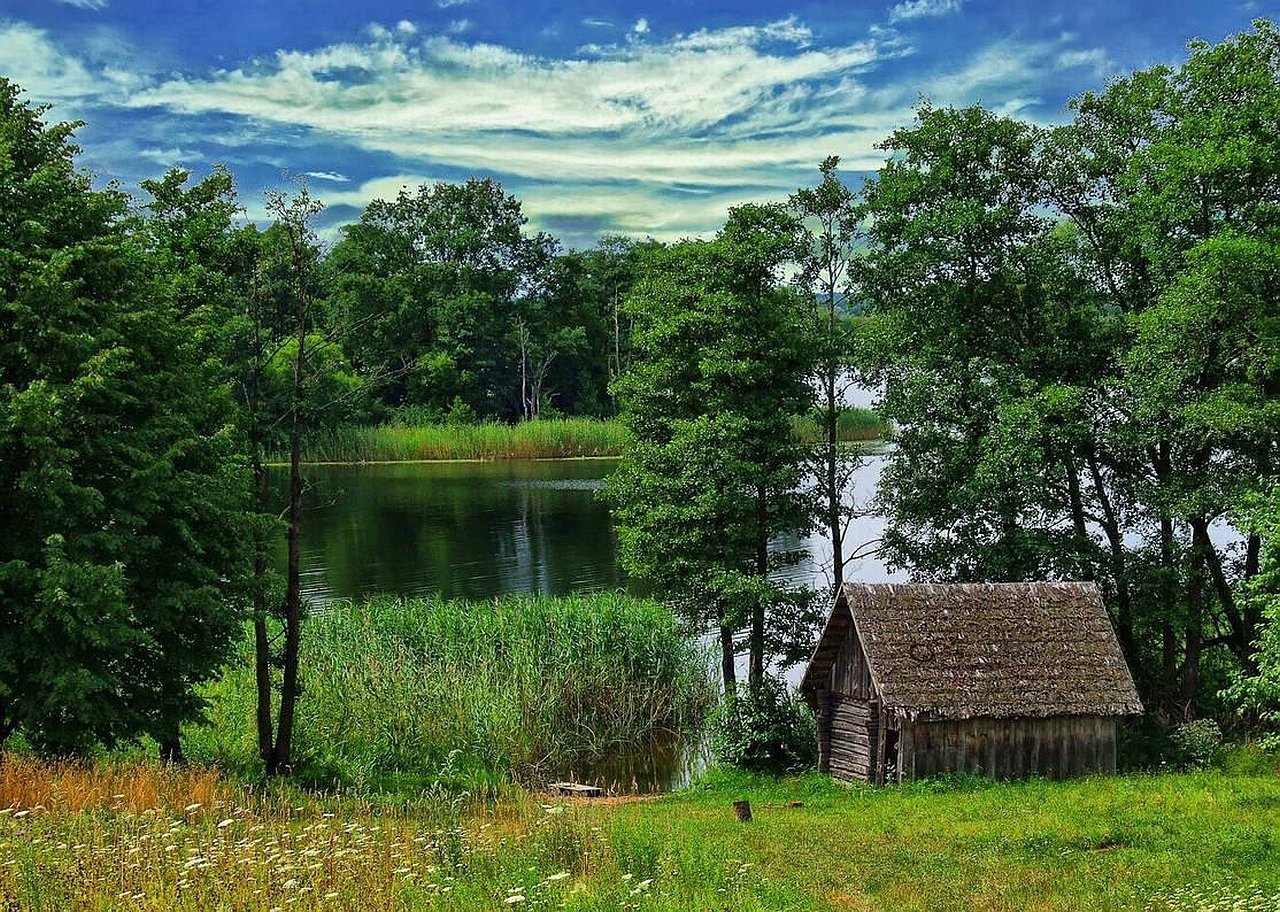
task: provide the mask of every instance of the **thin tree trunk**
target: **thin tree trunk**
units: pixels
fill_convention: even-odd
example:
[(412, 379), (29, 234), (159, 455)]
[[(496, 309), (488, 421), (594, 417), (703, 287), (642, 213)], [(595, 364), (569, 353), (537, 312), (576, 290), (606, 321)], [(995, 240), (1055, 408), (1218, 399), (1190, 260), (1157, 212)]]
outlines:
[[(764, 679), (765, 651), (765, 623), (766, 605), (763, 598), (758, 598), (751, 604), (751, 618), (749, 642), (749, 658), (748, 681), (752, 688), (758, 688)], [(761, 484), (757, 489), (756, 506), (756, 556), (755, 565), (756, 573), (762, 578), (768, 578), (768, 507), (767, 488)]]
[(825, 481), (827, 500), (827, 522), (832, 551), (832, 574), (834, 587), (837, 592), (843, 582), (844, 560), (842, 536), (841, 507), (842, 493), (838, 481), (838, 431), (839, 409), (836, 397), (836, 364), (830, 361), (827, 366), (826, 382), (825, 449)]
[(290, 763), (292, 732), (296, 705), (299, 661), (301, 601), (300, 586), (300, 546), (302, 495), (301, 472), (301, 405), (302, 343), (305, 333), (300, 321), (298, 358), (295, 362), (293, 415), (291, 424), (288, 526), (288, 556), (284, 618), (285, 626), (284, 656), (279, 715), (272, 774), (286, 773)]

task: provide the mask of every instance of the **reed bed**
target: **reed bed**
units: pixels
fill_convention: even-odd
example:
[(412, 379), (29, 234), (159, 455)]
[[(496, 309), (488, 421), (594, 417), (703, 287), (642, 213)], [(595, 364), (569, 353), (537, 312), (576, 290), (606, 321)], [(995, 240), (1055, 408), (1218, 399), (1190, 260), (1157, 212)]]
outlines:
[[(864, 443), (884, 439), (891, 436), (891, 428), (881, 417), (872, 410), (860, 407), (847, 407), (839, 413), (837, 424), (837, 437), (840, 442), (849, 443)], [(797, 418), (793, 423), (796, 436), (802, 443), (815, 444), (825, 439), (825, 433), (818, 417), (809, 415)]]
[[(622, 456), (631, 437), (622, 421), (584, 418), (537, 419), (513, 425), (500, 423), (355, 426), (338, 427), (312, 436), (305, 444), (304, 458), (311, 463), (351, 463), (374, 462), (577, 458)], [(869, 442), (889, 436), (889, 427), (872, 410), (848, 407), (839, 416), (838, 438), (846, 443)], [(817, 443), (823, 436), (817, 419), (808, 416), (794, 419), (795, 434), (804, 443)]]
[(620, 422), (583, 418), (536, 419), (513, 425), (491, 422), (472, 424), (442, 424), (413, 426), (387, 425), (367, 427), (341, 427), (312, 437), (305, 445), (305, 458), (311, 462), (368, 462), (568, 458), (615, 456), (622, 453), (629, 438), (627, 430)]
[[(670, 612), (655, 603), (614, 594), (554, 598), (506, 597), (490, 602), (382, 599), (341, 603), (304, 623), (302, 664), (304, 694), (299, 706), (296, 751), (299, 777), (317, 784), (402, 793), (441, 788), (471, 791), (500, 790), (505, 783), (537, 784), (556, 773), (697, 729), (716, 697), (704, 649), (686, 636)], [(187, 733), (186, 748), (192, 757), (246, 774), (256, 767), (253, 719), (254, 680), (246, 660), (209, 689), (209, 722)]]

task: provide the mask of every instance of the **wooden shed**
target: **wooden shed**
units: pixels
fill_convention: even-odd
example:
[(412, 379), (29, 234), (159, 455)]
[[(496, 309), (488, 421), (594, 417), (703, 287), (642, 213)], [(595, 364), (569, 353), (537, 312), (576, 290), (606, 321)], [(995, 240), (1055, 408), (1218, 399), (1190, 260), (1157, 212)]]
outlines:
[(1141, 703), (1097, 587), (1091, 583), (1011, 583), (1007, 584), (845, 584), (839, 593), (801, 683), (801, 692), (818, 717), (820, 768), (837, 776), (882, 784), (946, 773), (971, 772), (1006, 779), (1040, 776), (1055, 778), (1115, 770), (1117, 726), (1122, 717), (1143, 712)]

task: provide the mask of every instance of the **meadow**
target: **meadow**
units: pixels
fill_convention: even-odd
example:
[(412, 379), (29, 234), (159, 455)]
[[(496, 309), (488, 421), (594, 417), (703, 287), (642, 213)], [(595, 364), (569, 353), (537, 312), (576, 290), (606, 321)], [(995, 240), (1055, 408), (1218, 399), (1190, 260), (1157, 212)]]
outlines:
[[(556, 598), (510, 596), (483, 602), (382, 597), (359, 602), (343, 601), (304, 620), (302, 661), (304, 695), (298, 709), (295, 778), (319, 786), (373, 792), (413, 793), (437, 787), (481, 793), (501, 792), (511, 782), (535, 785), (630, 749), (642, 754), (698, 729), (717, 696), (708, 658), (667, 609), (651, 601), (607, 593)], [(252, 664), (246, 654), (206, 689), (207, 720), (186, 730), (183, 744), (190, 758), (251, 778), (257, 768)]]
[[(282, 784), (268, 789), (234, 784), (205, 769), (171, 770), (148, 764), (78, 766), (9, 759), (0, 764), (0, 906), (8, 910), (397, 910), (558, 909), (581, 910), (928, 910), (1019, 910), (1151, 910), (1155, 912), (1260, 912), (1280, 905), (1280, 777), (1256, 755), (1237, 767), (1203, 772), (1009, 784), (941, 780), (879, 790), (841, 785), (818, 775), (780, 779), (712, 772), (693, 788), (660, 799), (623, 802), (572, 801), (517, 791), (495, 802), (431, 793), (398, 804), (312, 794)], [(756, 820), (736, 823), (729, 802), (750, 798)]]
[[(440, 424), (387, 424), (371, 426), (343, 426), (315, 433), (306, 440), (304, 459), (312, 463), (340, 463), (469, 460), (589, 458), (622, 455), (630, 435), (621, 421), (586, 418), (549, 418), (510, 424), (495, 422)], [(841, 412), (838, 433), (842, 442), (869, 442), (888, 435), (886, 425), (870, 409), (850, 408)], [(820, 426), (810, 417), (795, 419), (796, 436), (804, 442), (815, 443), (821, 438)], [(272, 461), (284, 461), (278, 453)]]

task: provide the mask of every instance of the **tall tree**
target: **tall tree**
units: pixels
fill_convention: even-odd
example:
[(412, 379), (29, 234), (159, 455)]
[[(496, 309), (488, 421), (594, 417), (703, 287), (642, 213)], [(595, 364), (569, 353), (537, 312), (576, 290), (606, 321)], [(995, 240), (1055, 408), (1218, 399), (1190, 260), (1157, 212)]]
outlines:
[(1208, 709), (1219, 686), (1205, 686), (1203, 674), (1221, 666), (1220, 649), (1248, 670), (1261, 617), (1234, 594), (1259, 572), (1259, 535), (1230, 525), (1237, 504), (1276, 472), (1280, 338), (1275, 317), (1280, 148), (1270, 124), (1280, 122), (1280, 43), (1272, 26), (1258, 22), (1253, 30), (1214, 47), (1197, 44), (1183, 67), (1142, 71), (1078, 100), (1073, 123), (1045, 133), (984, 111), (922, 109), (914, 127), (896, 133), (886, 145), (895, 155), (863, 194), (872, 247), (858, 279), (876, 314), (871, 376), (885, 384), (884, 409), (901, 429), (883, 484), (890, 558), (924, 576), (982, 580), (1072, 576), (1098, 580), (1149, 705), (1173, 719)]
[(858, 238), (858, 215), (855, 195), (838, 177), (839, 158), (831, 155), (820, 166), (821, 179), (817, 187), (798, 189), (789, 200), (790, 209), (807, 226), (810, 242), (801, 260), (797, 283), (804, 293), (812, 296), (817, 369), (814, 377), (817, 393), (816, 411), (823, 438), (812, 461), (818, 514), (825, 527), (832, 551), (831, 581), (836, 590), (842, 584), (847, 561), (843, 540), (854, 511), (848, 495), (853, 476), (861, 463), (856, 451), (839, 446), (839, 423), (845, 395), (853, 382), (850, 367), (852, 344), (849, 319), (843, 311), (852, 279), (850, 267), (855, 254), (854, 245)]
[(171, 743), (178, 725), (201, 709), (195, 687), (221, 665), (240, 622), (236, 583), (246, 571), (247, 505), (228, 386), (183, 322), (186, 307), (146, 241), (132, 232), (123, 193), (92, 190), (89, 176), (75, 169), (74, 124), (48, 125), (11, 82), (0, 79), (0, 302), (0, 529), (0, 731), (0, 743), (19, 726), (34, 745), (61, 753), (146, 735)]
[(807, 528), (804, 500), (798, 489), (802, 454), (792, 436), (791, 420), (807, 403), (811, 351), (808, 328), (800, 301), (782, 282), (781, 268), (798, 254), (799, 224), (779, 206), (746, 206), (733, 210), (728, 223), (712, 242), (689, 241), (649, 253), (638, 284), (623, 306), (635, 324), (633, 367), (617, 381), (624, 417), (637, 441), (608, 486), (619, 528), (624, 562), (632, 572), (651, 581), (698, 625), (718, 630), (726, 691), (731, 697), (736, 688), (736, 634), (746, 627), (750, 681), (758, 685), (764, 674), (771, 630), (783, 630), (796, 596), (771, 578), (771, 570), (799, 559), (795, 550), (768, 551), (772, 539)]

